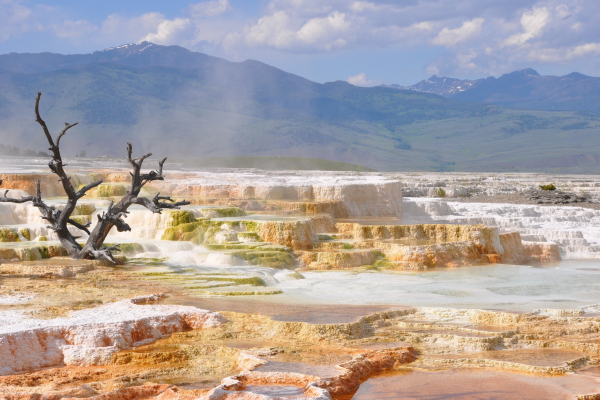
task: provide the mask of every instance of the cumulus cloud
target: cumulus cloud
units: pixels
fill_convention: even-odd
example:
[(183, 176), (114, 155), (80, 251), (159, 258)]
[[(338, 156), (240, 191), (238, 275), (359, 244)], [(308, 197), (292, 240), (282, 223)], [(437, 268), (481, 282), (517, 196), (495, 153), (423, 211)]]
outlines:
[(304, 20), (289, 15), (284, 11), (279, 11), (271, 15), (260, 18), (256, 24), (246, 27), (241, 35), (229, 36), (230, 45), (241, 43), (251, 47), (272, 47), (285, 50), (307, 50), (327, 51), (337, 48), (343, 48), (347, 44), (346, 33), (352, 28), (344, 13), (335, 12), (323, 17)]
[(126, 18), (116, 14), (109, 15), (101, 24), (101, 33), (105, 41), (115, 44), (119, 44), (137, 42), (150, 33), (155, 32), (160, 24), (165, 21), (164, 15), (156, 12), (150, 12), (137, 17), (130, 18)]
[(149, 41), (157, 44), (166, 45), (179, 45), (190, 46), (196, 41), (197, 31), (196, 25), (188, 18), (181, 18), (167, 19), (163, 14), (152, 12), (135, 17), (127, 18), (116, 14), (110, 15), (103, 21), (99, 30), (93, 38), (96, 41), (106, 46), (112, 46), (116, 44), (132, 43), (143, 41)]
[(229, 0), (212, 0), (189, 5), (190, 14), (192, 18), (196, 18), (215, 17), (226, 13), (232, 9), (232, 7)]
[(159, 23), (156, 28), (156, 32), (150, 33), (143, 37), (142, 40), (165, 45), (180, 44), (184, 43), (194, 36), (196, 29), (195, 25), (187, 18), (176, 18), (172, 20), (165, 20)]
[(446, 28), (442, 29), (436, 37), (431, 40), (432, 44), (449, 47), (453, 47), (462, 42), (469, 40), (479, 33), (485, 20), (482, 18), (476, 18), (469, 21), (465, 21), (459, 28), (453, 29)]
[(380, 85), (382, 84), (382, 82), (378, 80), (369, 79), (365, 73), (364, 72), (354, 76), (350, 76), (347, 80), (347, 82), (353, 85), (357, 86), (370, 87)]
[(566, 48), (544, 48), (532, 50), (529, 54), (529, 60), (537, 62), (556, 63), (566, 63), (583, 57), (600, 55), (600, 43), (596, 42)]
[(520, 20), (520, 22), (523, 28), (523, 32), (515, 34), (509, 37), (505, 42), (506, 45), (521, 45), (530, 40), (540, 35), (543, 29), (550, 21), (550, 13), (546, 7), (542, 7), (538, 8), (536, 7), (531, 10), (524, 12)]

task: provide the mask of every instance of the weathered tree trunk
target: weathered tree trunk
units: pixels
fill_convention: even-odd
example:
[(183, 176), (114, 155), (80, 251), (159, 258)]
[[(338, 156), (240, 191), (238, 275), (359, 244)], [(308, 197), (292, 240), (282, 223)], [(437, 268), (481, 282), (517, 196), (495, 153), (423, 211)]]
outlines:
[[(70, 218), (79, 200), (90, 190), (102, 184), (102, 180), (91, 183), (76, 191), (65, 171), (59, 147), (61, 138), (73, 127), (79, 123), (67, 123), (54, 141), (44, 121), (39, 115), (39, 103), (42, 93), (38, 93), (35, 105), (36, 120), (41, 126), (48, 141), (52, 155), (52, 159), (48, 164), (51, 171), (58, 176), (68, 199), (65, 207), (61, 210), (43, 203), (41, 196), (40, 182), (38, 179), (36, 195), (13, 199), (7, 197), (8, 189), (0, 199), (0, 202), (24, 203), (31, 202), (39, 209), (44, 219), (50, 222), (48, 228), (55, 231), (61, 243), (74, 259), (107, 259), (113, 262), (112, 250), (117, 249), (118, 245), (109, 248), (103, 247), (103, 243), (114, 226), (119, 232), (130, 231), (130, 227), (124, 220), (131, 205), (136, 204), (144, 206), (154, 213), (159, 213), (164, 209), (177, 209), (182, 205), (191, 204), (186, 201), (176, 202), (169, 197), (162, 197), (158, 194), (152, 199), (138, 197), (142, 188), (146, 183), (157, 180), (164, 180), (163, 167), (166, 158), (160, 161), (158, 171), (153, 171), (142, 175), (141, 170), (144, 160), (153, 154), (147, 154), (138, 158), (132, 158), (132, 143), (127, 143), (127, 152), (128, 160), (133, 169), (131, 173), (132, 179), (131, 189), (127, 193), (116, 205), (112, 201), (107, 211), (98, 216), (98, 222), (90, 233), (89, 228), (92, 222), (82, 225)], [(67, 226), (71, 225), (85, 232), (89, 235), (84, 247), (76, 241), (79, 237), (73, 236)]]

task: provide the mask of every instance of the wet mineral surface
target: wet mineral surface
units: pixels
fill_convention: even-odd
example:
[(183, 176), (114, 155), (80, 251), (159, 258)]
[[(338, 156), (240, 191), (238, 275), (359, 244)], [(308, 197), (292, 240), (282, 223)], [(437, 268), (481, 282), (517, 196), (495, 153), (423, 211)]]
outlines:
[[(61, 398), (130, 399), (446, 399), (547, 399), (600, 399), (600, 296), (597, 289), (600, 282), (595, 211), (556, 206), (496, 205), (454, 202), (437, 198), (402, 198), (402, 184), (394, 178), (367, 174), (290, 174), (290, 179), (252, 172), (242, 174), (186, 172), (155, 190), (193, 200), (190, 207), (157, 215), (135, 208), (128, 217), (132, 232), (109, 236), (107, 243), (122, 243), (118, 265), (103, 262), (70, 260), (31, 206), (0, 205), (0, 393), (6, 399)], [(76, 217), (91, 222), (126, 185), (123, 172), (102, 172), (108, 183), (83, 203)], [(28, 190), (36, 174), (12, 174), (9, 180), (15, 195)], [(92, 179), (84, 169), (75, 176), (82, 184)]]

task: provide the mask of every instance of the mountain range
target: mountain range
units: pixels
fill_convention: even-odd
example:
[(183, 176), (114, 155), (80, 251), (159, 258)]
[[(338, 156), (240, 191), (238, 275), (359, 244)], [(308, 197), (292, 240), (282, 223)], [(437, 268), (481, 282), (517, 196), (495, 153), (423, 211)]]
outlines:
[[(577, 111), (517, 110), (482, 99), (476, 102), (396, 87), (357, 87), (343, 81), (320, 84), (257, 61), (232, 62), (175, 46), (164, 46), (143, 42), (86, 54), (68, 55), (48, 53), (0, 55), (0, 139), (3, 144), (45, 150), (47, 145), (40, 129), (32, 119), (35, 94), (42, 91), (41, 111), (49, 126), (56, 131), (66, 122), (80, 121), (62, 142), (66, 154), (124, 156), (126, 142), (132, 142), (135, 150), (178, 159), (187, 158), (276, 155), (281, 156), (313, 157), (359, 164), (380, 170), (478, 170), (482, 171), (531, 170), (560, 170), (570, 172), (592, 172), (600, 170), (600, 157), (595, 149), (600, 143), (600, 116), (590, 112)], [(477, 90), (484, 83), (478, 83), (453, 96)]]
[(435, 94), (448, 98), (468, 102), (478, 102), (491, 103), (513, 108), (543, 110), (578, 111), (587, 111), (600, 113), (600, 78), (587, 76), (576, 72), (563, 76), (543, 76), (533, 69), (528, 68), (500, 76), (499, 78), (491, 77), (475, 80), (463, 80), (454, 78), (433, 76), (414, 85), (406, 87), (398, 85), (389, 85), (393, 88)]

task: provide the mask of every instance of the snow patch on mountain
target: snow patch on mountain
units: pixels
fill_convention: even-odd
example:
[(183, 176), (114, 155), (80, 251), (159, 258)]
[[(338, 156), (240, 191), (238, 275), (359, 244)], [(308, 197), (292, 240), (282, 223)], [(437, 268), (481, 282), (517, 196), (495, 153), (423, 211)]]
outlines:
[(433, 76), (414, 85), (410, 86), (403, 86), (395, 84), (385, 86), (392, 88), (402, 90), (409, 90), (440, 95), (443, 96), (449, 96), (459, 92), (468, 90), (476, 86), (480, 80), (461, 80), (456, 78), (444, 77), (439, 77), (433, 74)]

